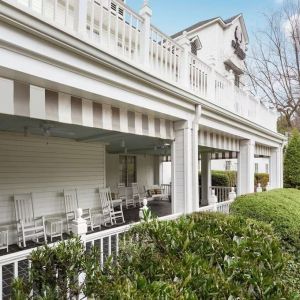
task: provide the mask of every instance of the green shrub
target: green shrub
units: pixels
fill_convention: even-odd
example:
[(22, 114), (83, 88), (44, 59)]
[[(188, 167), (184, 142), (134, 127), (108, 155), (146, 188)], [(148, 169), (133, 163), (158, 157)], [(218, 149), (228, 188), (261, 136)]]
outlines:
[[(230, 186), (231, 182), (230, 180), (232, 175), (229, 175), (228, 171), (213, 171), (211, 172), (212, 180), (212, 186), (223, 186), (228, 187), (233, 186), (235, 185), (231, 185)], [(199, 173), (199, 185), (201, 185), (201, 173)]]
[(29, 299), (28, 292), (33, 285), (35, 292), (33, 299), (67, 299), (66, 292), (70, 293), (70, 298), (78, 299), (78, 274), (83, 271), (86, 276), (82, 286), (85, 295), (94, 299), (138, 299), (238, 299), (292, 299), (292, 292), (291, 285), (283, 278), (289, 262), (288, 257), (281, 251), (280, 242), (273, 233), (271, 226), (252, 220), (239, 217), (216, 214), (194, 214), (175, 221), (161, 222), (156, 220), (144, 223), (132, 229), (128, 235), (126, 244), (121, 244), (120, 254), (117, 259), (109, 259), (102, 270), (99, 267), (99, 250), (95, 249), (90, 254), (84, 251), (78, 240), (67, 242), (57, 248), (42, 247), (32, 255), (32, 265), (29, 288), (25, 281), (19, 280), (15, 281), (13, 291), (14, 299)]
[(130, 235), (139, 237), (136, 243), (126, 245), (121, 252), (119, 260), (112, 266), (107, 266), (104, 270), (103, 277), (94, 283), (96, 289), (95, 294), (99, 299), (238, 299), (282, 299), (290, 296), (289, 285), (283, 285), (282, 275), (287, 262), (285, 256), (282, 252), (279, 241), (274, 235), (270, 226), (243, 218), (214, 214), (195, 214), (173, 222), (159, 222), (155, 221), (143, 224), (133, 229)]
[(267, 173), (255, 173), (255, 186), (257, 186), (259, 182), (260, 183), (262, 187), (266, 187), (269, 181), (269, 174)]
[[(33, 251), (30, 256), (31, 266), (28, 279), (19, 278), (14, 281), (12, 285), (12, 299), (17, 300), (30, 299), (30, 293), (32, 289), (36, 296), (32, 299), (43, 299), (47, 300), (66, 299), (68, 294), (70, 299), (77, 299), (82, 289), (88, 297), (92, 295), (93, 287), (90, 283), (94, 276), (100, 276), (99, 251), (94, 248), (90, 253), (86, 253), (82, 244), (78, 238), (74, 238), (67, 241), (61, 242), (57, 246), (53, 247), (46, 245)], [(84, 271), (87, 275), (83, 282), (79, 284), (79, 275)]]
[(286, 149), (285, 155), (284, 158), (284, 186), (287, 188), (300, 188), (300, 132), (295, 129), (292, 134), (291, 138)]
[(286, 247), (288, 248), (300, 250), (300, 191), (295, 189), (281, 189), (268, 192), (246, 195), (238, 197), (231, 207), (231, 212), (236, 215), (254, 219), (268, 223), (273, 225), (275, 231), (280, 237)]

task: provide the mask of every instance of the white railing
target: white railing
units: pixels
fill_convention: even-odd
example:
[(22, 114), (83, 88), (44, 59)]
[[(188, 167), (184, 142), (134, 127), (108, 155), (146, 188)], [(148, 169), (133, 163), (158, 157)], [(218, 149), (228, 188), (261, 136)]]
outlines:
[(218, 202), (223, 202), (229, 200), (229, 193), (230, 193), (232, 188), (231, 187), (215, 186), (211, 186), (210, 188), (211, 194), (213, 189), (215, 192), (216, 197), (217, 195)]
[(141, 32), (144, 20), (140, 15), (129, 9), (126, 5), (119, 1), (103, 0), (87, 0), (87, 23), (86, 28), (88, 37), (93, 43), (97, 43), (102, 48), (104, 48), (115, 55), (128, 59), (137, 63), (140, 62), (141, 38)]
[[(19, 251), (18, 252), (0, 256), (0, 300), (10, 299), (11, 291), (10, 285), (11, 285), (13, 279), (18, 277), (27, 278), (28, 276), (28, 271), (30, 267), (30, 261), (29, 259), (31, 252), (38, 248), (32, 248)], [(98, 246), (100, 253), (100, 264), (102, 267), (107, 258), (112, 255), (114, 256), (118, 255), (120, 240), (125, 238), (125, 233), (129, 231), (134, 226), (138, 224), (138, 223), (131, 224), (105, 230), (86, 235), (85, 242), (86, 249), (88, 250), (93, 246)], [(199, 208), (197, 212), (219, 212), (228, 214), (230, 205), (234, 201), (232, 200), (215, 204)], [(175, 220), (182, 216), (182, 213), (179, 213), (159, 218), (159, 221), (168, 221)]]
[(181, 57), (183, 52), (183, 48), (175, 42), (169, 37), (152, 25), (150, 28), (150, 45), (149, 49), (150, 55), (150, 65), (153, 71), (157, 74), (173, 82), (179, 82), (181, 74)]
[(208, 77), (211, 72), (211, 68), (194, 55), (190, 53), (189, 52), (190, 70), (190, 89), (196, 93), (196, 94), (205, 98), (207, 97), (208, 93), (208, 83), (209, 79)]
[(34, 16), (84, 40), (109, 53), (132, 64), (136, 67), (147, 71), (154, 75), (191, 92), (196, 95), (264, 127), (276, 132), (277, 115), (268, 109), (253, 97), (234, 85), (234, 78), (229, 79), (223, 74), (218, 73), (213, 66), (209, 66), (191, 53), (187, 48), (183, 47), (151, 24), (151, 13), (145, 9), (142, 15), (135, 12), (120, 0), (88, 0), (84, 1), (74, 0), (2, 0), (2, 1), (15, 6)]
[[(221, 186), (210, 186), (209, 189), (209, 195), (213, 194), (212, 193), (217, 197), (218, 203), (224, 202), (229, 200), (229, 196), (231, 191), (232, 193), (232, 188), (236, 193), (236, 188)], [(202, 186), (199, 185), (199, 192), (200, 204), (203, 199), (202, 198)], [(206, 198), (205, 200), (207, 200)]]

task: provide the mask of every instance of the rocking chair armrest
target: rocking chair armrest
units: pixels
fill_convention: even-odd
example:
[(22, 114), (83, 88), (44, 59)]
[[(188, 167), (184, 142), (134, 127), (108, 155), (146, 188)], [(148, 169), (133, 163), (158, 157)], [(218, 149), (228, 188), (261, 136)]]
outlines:
[(69, 211), (71, 212), (67, 212), (65, 213), (67, 221), (70, 219), (74, 219), (75, 217), (75, 212), (73, 211)]
[(45, 217), (43, 216), (39, 216), (41, 217), (34, 218), (34, 223), (36, 224), (37, 221), (42, 221), (43, 226), (45, 226)]
[(83, 214), (89, 214), (87, 215), (91, 216), (91, 209), (90, 208), (86, 208), (82, 210)]

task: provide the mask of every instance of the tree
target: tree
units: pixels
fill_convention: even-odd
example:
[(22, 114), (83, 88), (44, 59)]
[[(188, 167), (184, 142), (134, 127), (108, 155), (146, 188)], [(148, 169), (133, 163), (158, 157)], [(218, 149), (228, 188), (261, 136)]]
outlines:
[(288, 188), (300, 188), (300, 134), (298, 130), (294, 129), (291, 136), (290, 140), (286, 149), (284, 160), (284, 186)]
[(285, 118), (288, 129), (292, 128), (299, 124), (300, 112), (300, 0), (289, 0), (276, 12), (265, 16), (267, 23), (266, 28), (256, 34), (256, 44), (252, 51), (247, 66), (247, 70), (250, 80), (252, 93), (260, 97), (262, 101), (272, 108), (276, 108), (279, 113)]

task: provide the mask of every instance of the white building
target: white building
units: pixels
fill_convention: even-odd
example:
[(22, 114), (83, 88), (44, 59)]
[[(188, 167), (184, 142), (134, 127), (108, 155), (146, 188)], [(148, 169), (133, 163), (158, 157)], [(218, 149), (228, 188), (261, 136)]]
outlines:
[(238, 184), (238, 194), (254, 192), (254, 176), (255, 156), (266, 156), (270, 161), (270, 184), (273, 188), (282, 187), (282, 146), (285, 138), (276, 131), (277, 115), (242, 89), (242, 77), (248, 37), (242, 14), (225, 21), (219, 18), (199, 23), (170, 38), (151, 24), (152, 12), (146, 1), (140, 12), (136, 13), (118, 0), (58, 0), (2, 0), (0, 7), (0, 219), (13, 233), (15, 218), (12, 198), (15, 193), (33, 192), (34, 196), (34, 207), (36, 215), (57, 215), (63, 212), (62, 191), (66, 188), (78, 188), (80, 207), (91, 208), (99, 205), (95, 190), (109, 185), (113, 191), (121, 181), (127, 185), (137, 180), (141, 188), (162, 182), (161, 157), (168, 156), (171, 160), (172, 202), (172, 213), (196, 211), (199, 207), (198, 178), (198, 157), (201, 156), (202, 174), (202, 204), (209, 204), (211, 157), (229, 158), (237, 154)]

